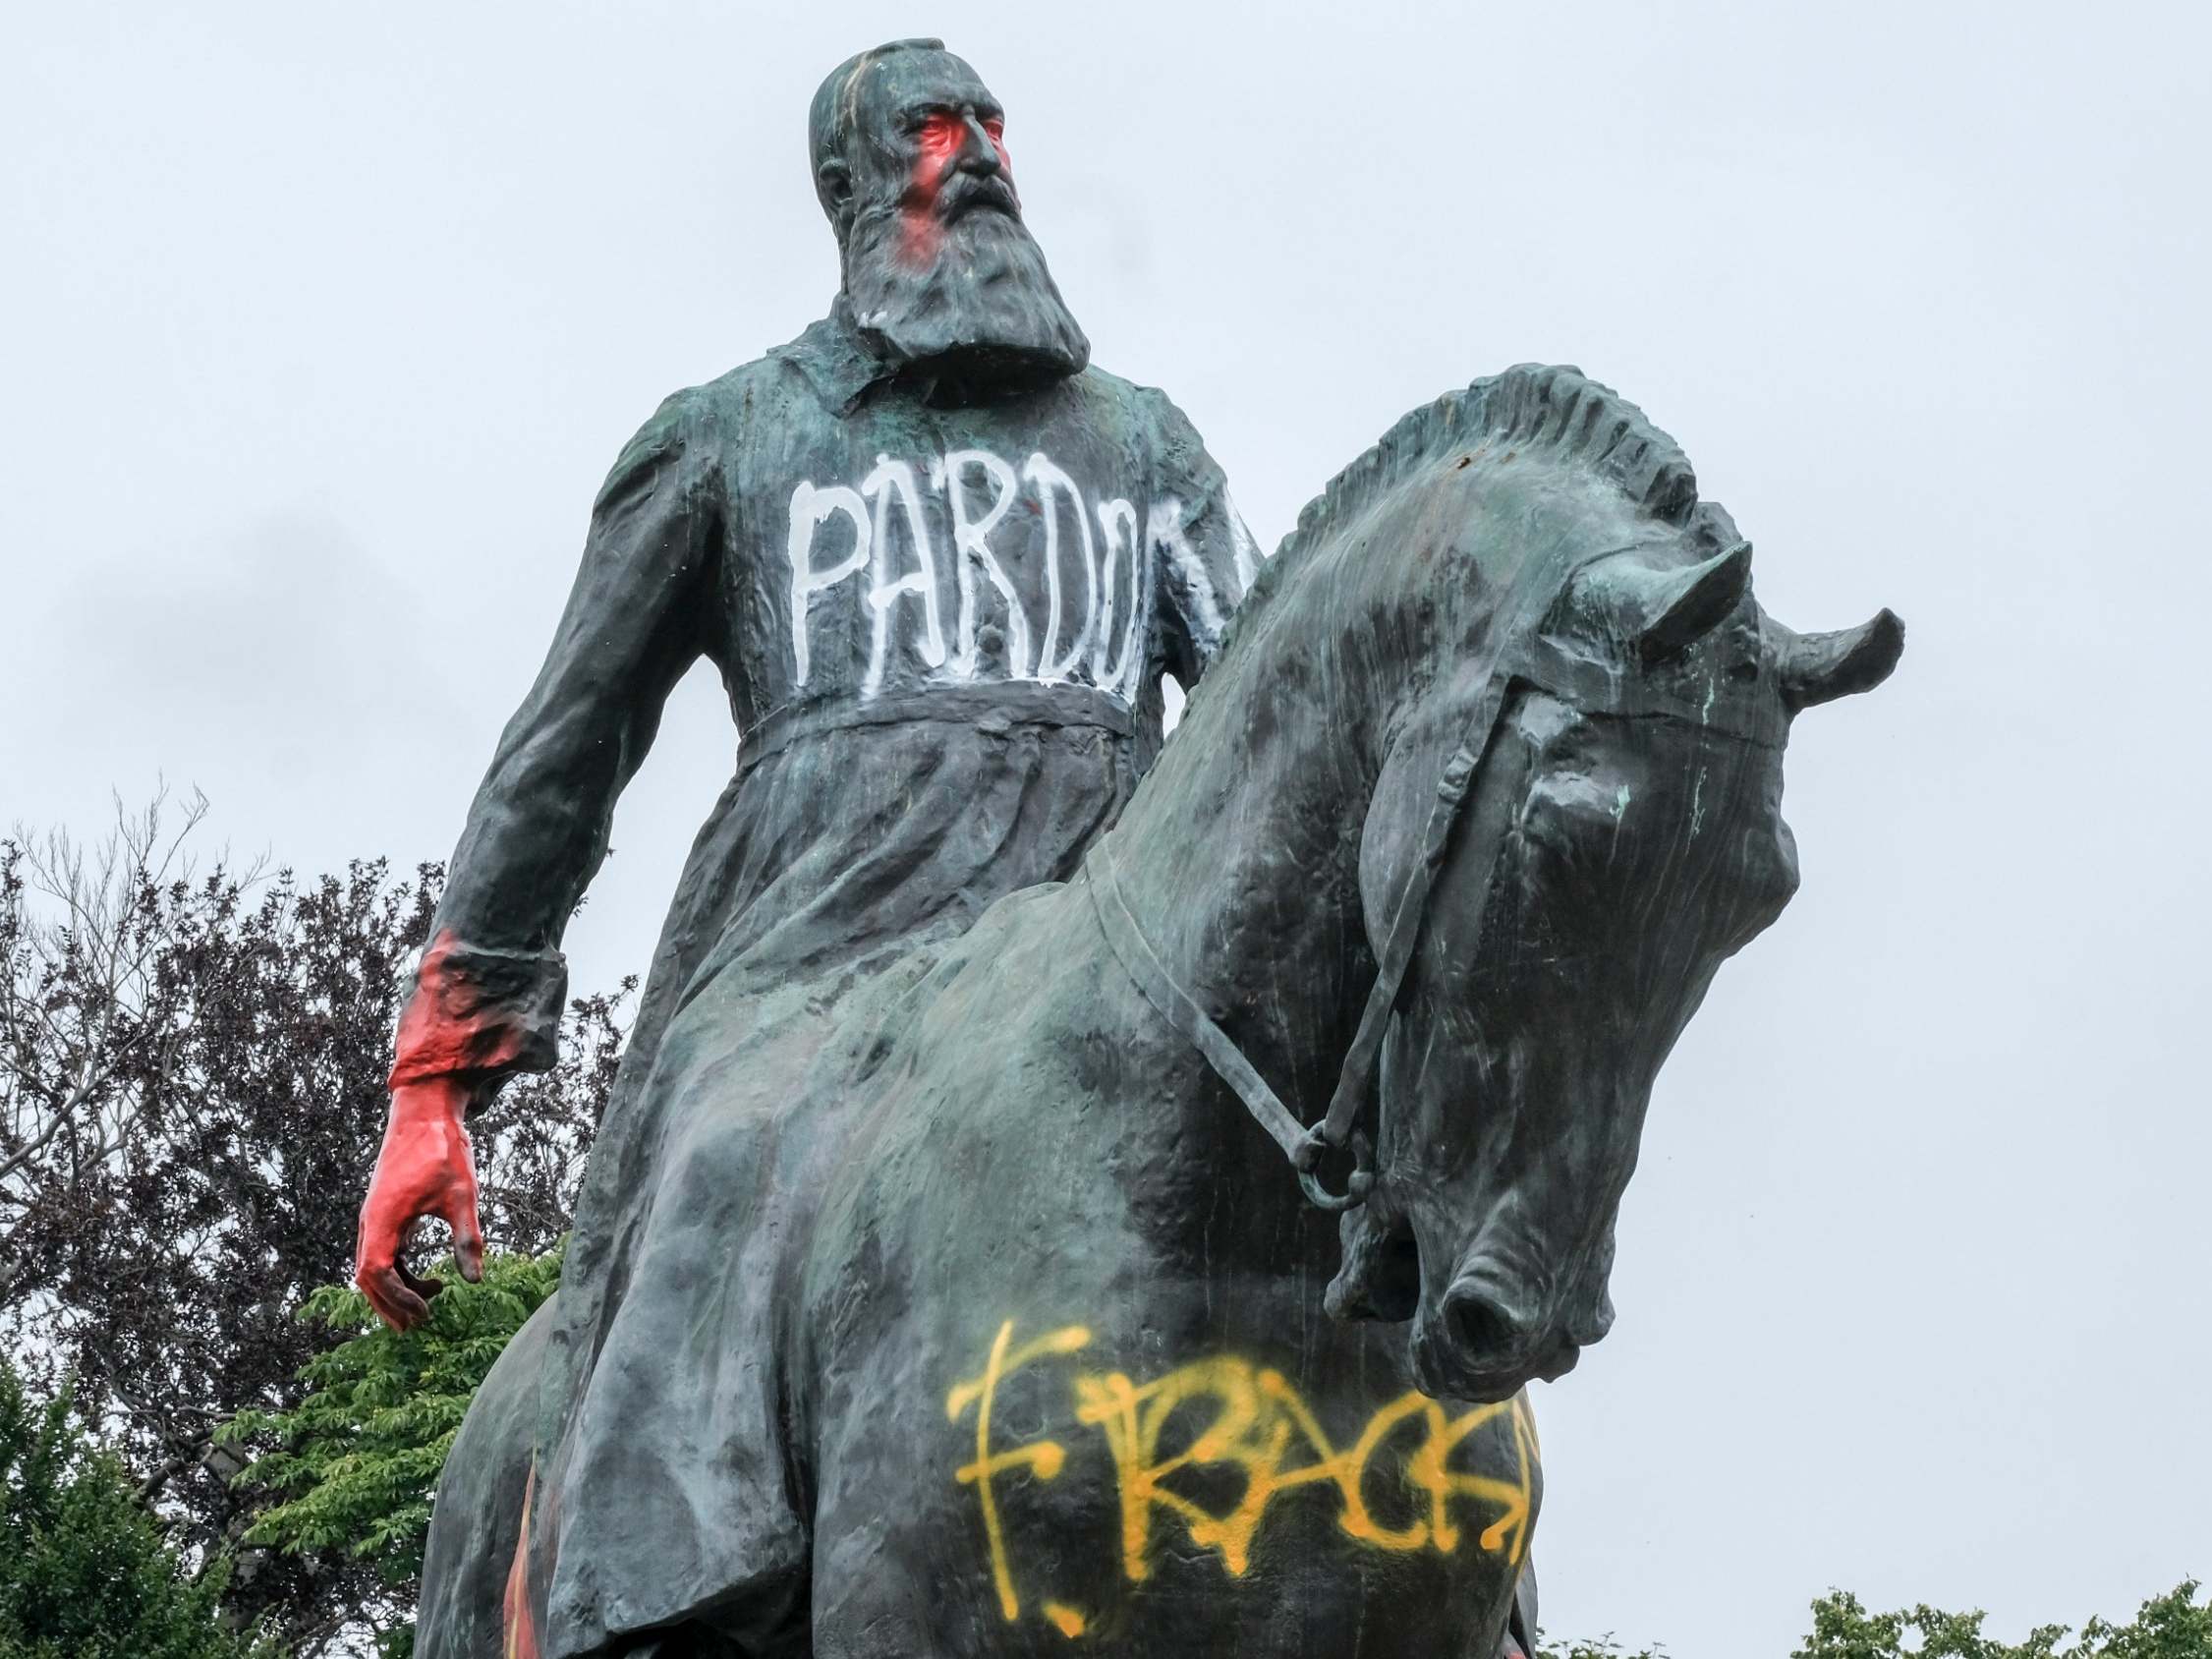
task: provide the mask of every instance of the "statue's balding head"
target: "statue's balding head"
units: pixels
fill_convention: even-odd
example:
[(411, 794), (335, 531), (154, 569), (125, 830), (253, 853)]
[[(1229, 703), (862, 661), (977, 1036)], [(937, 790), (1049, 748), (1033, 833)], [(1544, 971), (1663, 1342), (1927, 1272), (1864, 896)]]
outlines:
[(1025, 225), (1002, 138), (1004, 112), (971, 66), (932, 37), (889, 42), (845, 60), (820, 85), (809, 111), (809, 154), (817, 194), (840, 244), (845, 295), (858, 324), (888, 354), (901, 362), (932, 363), (975, 380), (1050, 378), (1079, 371), (1088, 360), (1088, 343), (1066, 309)]
[[(895, 58), (921, 56), (946, 60), (973, 81), (973, 70), (946, 51), (941, 38), (916, 37), (888, 42), (850, 57), (827, 75), (816, 91), (809, 112), (809, 164), (823, 210), (835, 225), (843, 196), (832, 181), (849, 178), (848, 147), (856, 131), (877, 115), (871, 94), (879, 68)], [(872, 106), (864, 112), (864, 99)]]

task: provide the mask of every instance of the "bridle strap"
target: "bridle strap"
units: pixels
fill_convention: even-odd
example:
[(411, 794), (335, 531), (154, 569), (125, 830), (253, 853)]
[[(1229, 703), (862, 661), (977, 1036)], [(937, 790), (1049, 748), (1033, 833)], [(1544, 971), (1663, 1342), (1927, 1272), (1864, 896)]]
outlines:
[[(1389, 918), (1378, 957), (1378, 973), (1323, 1120), (1311, 1130), (1293, 1162), (1303, 1173), (1313, 1169), (1325, 1148), (1344, 1148), (1371, 1094), (1381, 1051), (1399, 1003), (1437, 879), (1448, 855), (1453, 833), (1487, 756), (1493, 753), (1514, 675), (1514, 657), (1579, 569), (1624, 549), (1609, 548), (1583, 556), (1554, 581), (1545, 581), (1544, 560), (1534, 557), (1522, 565), (1493, 624), (1497, 645), (1481, 698), (1439, 781), (1419, 859), (1411, 864)], [(1486, 891), (1495, 876), (1498, 847), (1480, 885)]]
[[(1294, 1115), (1220, 1027), (1176, 981), (1155, 951), (1125, 900), (1109, 832), (1096, 843), (1084, 866), (1094, 909), (1112, 955), (1153, 1007), (1193, 1046), (1287, 1157), (1309, 1201), (1327, 1211), (1341, 1212), (1364, 1204), (1374, 1180), (1370, 1147), (1355, 1125), (1370, 1095), (1380, 1052), (1400, 1000), (1436, 881), (1448, 855), (1454, 830), (1498, 733), (1514, 674), (1510, 658), (1577, 569), (1623, 549), (1610, 548), (1590, 555), (1548, 583), (1542, 558), (1531, 557), (1494, 620), (1496, 647), (1481, 698), (1439, 782), (1422, 848), (1393, 903), (1378, 960), (1378, 974), (1324, 1118), (1309, 1128)], [(1318, 1166), (1327, 1149), (1352, 1150), (1356, 1164), (1343, 1194), (1331, 1193), (1319, 1182)], [(1497, 849), (1482, 882), (1486, 891), (1495, 875)]]
[(1121, 872), (1112, 853), (1112, 835), (1101, 837), (1084, 866), (1084, 877), (1107, 950), (1159, 1014), (1182, 1035), (1216, 1072), (1297, 1170), (1309, 1197), (1326, 1210), (1346, 1210), (1368, 1195), (1364, 1182), (1340, 1201), (1310, 1178), (1298, 1160), (1312, 1135), (1212, 1016), (1173, 979), (1121, 895)]
[[(1343, 1147), (1368, 1097), (1380, 1052), (1400, 999), (1435, 883), (1448, 855), (1452, 834), (1486, 753), (1492, 748), (1504, 699), (1504, 677), (1494, 676), (1467, 740), (1455, 751), (1440, 777), (1420, 858), (1408, 871), (1388, 924), (1376, 979), (1324, 1118), (1312, 1134), (1329, 1147)], [(1318, 1144), (1305, 1153), (1309, 1163), (1320, 1154)]]

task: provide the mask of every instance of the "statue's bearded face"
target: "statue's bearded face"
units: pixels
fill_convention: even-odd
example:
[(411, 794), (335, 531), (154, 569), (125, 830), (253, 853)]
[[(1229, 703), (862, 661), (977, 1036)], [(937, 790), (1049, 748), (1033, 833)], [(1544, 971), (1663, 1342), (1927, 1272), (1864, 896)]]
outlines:
[(1034, 381), (1074, 373), (1088, 362), (1088, 341), (1066, 308), (1023, 220), (1003, 138), (1003, 110), (966, 63), (946, 52), (915, 49), (865, 57), (835, 88), (840, 143), (819, 166), (818, 181), (840, 237), (845, 294), (858, 325), (897, 361), (933, 367), (964, 380)]

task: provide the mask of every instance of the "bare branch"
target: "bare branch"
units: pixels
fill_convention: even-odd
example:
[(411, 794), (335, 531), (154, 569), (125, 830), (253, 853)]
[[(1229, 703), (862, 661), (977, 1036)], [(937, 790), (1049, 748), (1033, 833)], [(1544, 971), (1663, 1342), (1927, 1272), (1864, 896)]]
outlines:
[[(227, 1487), (201, 1456), (212, 1427), (249, 1403), (280, 1409), (300, 1399), (299, 1367), (333, 1338), (294, 1316), (312, 1290), (349, 1276), (356, 1207), (375, 1155), (387, 1102), (383, 1084), (408, 963), (430, 928), (441, 872), (429, 865), (398, 880), (378, 861), (311, 883), (202, 854), (203, 799), (122, 808), (99, 842), (23, 831), (0, 839), (0, 1332), (40, 1375), (76, 1372), (81, 1402), (189, 1549), (210, 1559), (243, 1531), (260, 1498)], [(515, 1082), (478, 1122), (478, 1161), (485, 1217), (503, 1247), (539, 1253), (562, 1233), (619, 1053), (627, 991), (572, 1005), (555, 1072)], [(299, 1653), (347, 1647), (371, 1618), (404, 1620), (408, 1602), (353, 1558), (260, 1552), (224, 1592), (229, 1607), (296, 1630)]]

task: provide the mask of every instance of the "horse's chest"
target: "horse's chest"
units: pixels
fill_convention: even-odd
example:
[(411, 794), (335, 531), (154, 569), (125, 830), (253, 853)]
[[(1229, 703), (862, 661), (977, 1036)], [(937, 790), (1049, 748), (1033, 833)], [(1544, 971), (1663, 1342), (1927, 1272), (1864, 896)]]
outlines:
[(1372, 1336), (1326, 1325), (1287, 1341), (1232, 1319), (1179, 1352), (1157, 1324), (1133, 1331), (1003, 1319), (946, 1361), (925, 1409), (919, 1368), (902, 1364), (878, 1376), (913, 1400), (868, 1421), (833, 1402), (823, 1446), (814, 1579), (818, 1654), (1100, 1652), (1161, 1654), (1491, 1654), (1530, 1536), (1541, 1492), (1534, 1433), (1522, 1400), (1484, 1407), (1434, 1402), (1395, 1383)]

